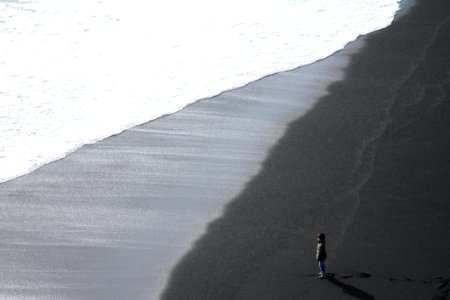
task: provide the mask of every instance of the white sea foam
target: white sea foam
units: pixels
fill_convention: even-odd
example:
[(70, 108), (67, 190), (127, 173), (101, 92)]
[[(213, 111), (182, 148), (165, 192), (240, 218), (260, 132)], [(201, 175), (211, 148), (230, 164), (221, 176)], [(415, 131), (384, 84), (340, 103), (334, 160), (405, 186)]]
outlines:
[(58, 0), (0, 0), (0, 183), (25, 174), (80, 147), (163, 115), (175, 112), (195, 101), (247, 83), (265, 75), (307, 64), (332, 54), (360, 35), (382, 28), (390, 24), (398, 7), (398, 0), (225, 0), (155, 0), (151, 1), (135, 0), (124, 1)]

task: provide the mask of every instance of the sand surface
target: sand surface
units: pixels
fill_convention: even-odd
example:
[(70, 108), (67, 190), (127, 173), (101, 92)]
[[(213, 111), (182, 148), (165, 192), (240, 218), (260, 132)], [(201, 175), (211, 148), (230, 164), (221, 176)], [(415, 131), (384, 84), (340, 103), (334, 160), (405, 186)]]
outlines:
[[(308, 113), (294, 122), (263, 164), (263, 168), (240, 195), (229, 204), (223, 217), (211, 223), (206, 234), (174, 270), (164, 299), (445, 299), (449, 295), (450, 265), (449, 219), (450, 167), (450, 3), (446, 1), (419, 1), (418, 5), (387, 28), (364, 37), (361, 51), (352, 56), (344, 80), (332, 84), (328, 89), (329, 93)], [(317, 264), (314, 260), (315, 234), (321, 230), (328, 235), (328, 269), (336, 275), (330, 280), (317, 280)]]
[[(437, 0), (422, 2), (388, 28), (363, 37), (329, 58), (308, 66), (267, 77), (248, 85), (196, 103), (177, 113), (137, 127), (93, 145), (88, 145), (63, 159), (45, 166), (26, 176), (0, 184), (0, 299), (156, 299), (164, 288), (164, 299), (356, 299), (445, 299), (449, 293), (449, 209), (448, 205), (450, 158), (450, 46), (450, 2)], [(327, 235), (329, 271), (336, 274), (332, 280), (317, 280), (317, 265), (314, 260), (315, 234), (323, 230)]]

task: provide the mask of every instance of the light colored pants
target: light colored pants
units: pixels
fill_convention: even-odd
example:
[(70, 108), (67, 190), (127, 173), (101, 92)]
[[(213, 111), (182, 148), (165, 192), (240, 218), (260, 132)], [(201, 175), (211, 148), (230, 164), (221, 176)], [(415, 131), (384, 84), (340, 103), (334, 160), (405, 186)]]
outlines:
[(326, 275), (326, 266), (325, 261), (319, 261), (319, 264), (320, 274), (324, 276)]

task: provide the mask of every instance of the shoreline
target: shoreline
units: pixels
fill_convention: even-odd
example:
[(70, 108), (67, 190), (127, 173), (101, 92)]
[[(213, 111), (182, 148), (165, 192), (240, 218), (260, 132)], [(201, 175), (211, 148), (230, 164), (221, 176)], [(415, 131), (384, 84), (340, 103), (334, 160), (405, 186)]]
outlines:
[(174, 114), (162, 117), (96, 143), (85, 146), (62, 159), (48, 164), (29, 174), (0, 184), (0, 203), (2, 214), (1, 248), (0, 296), (12, 299), (32, 296), (38, 298), (148, 299), (158, 297), (173, 267), (205, 231), (206, 224), (219, 217), (225, 205), (238, 194), (261, 169), (261, 165), (271, 148), (283, 134), (289, 124), (315, 106), (315, 101), (326, 94), (329, 83), (341, 79), (350, 55), (358, 51), (361, 43), (353, 42), (344, 49), (327, 58), (307, 66), (267, 76), (240, 88), (224, 92), (217, 96), (199, 101)]
[[(389, 27), (364, 36), (364, 48), (352, 55), (344, 80), (328, 86), (328, 93), (309, 112), (292, 123), (265, 160), (262, 169), (227, 207), (222, 217), (209, 224), (207, 233), (198, 240), (173, 271), (162, 299), (355, 299), (423, 299), (448, 296), (450, 278), (448, 256), (450, 243), (444, 240), (450, 229), (448, 208), (450, 155), (449, 69), (450, 5), (444, 1), (417, 1), (417, 5), (400, 17)], [(317, 267), (314, 259), (314, 237), (321, 230), (328, 235), (329, 270), (337, 275), (326, 282), (315, 279)]]
[[(57, 95), (56, 98), (44, 105), (42, 112), (34, 115), (31, 109), (30, 116), (25, 116), (19, 112), (22, 110), (28, 111), (26, 105), (22, 109), (20, 105), (11, 105), (11, 109), (8, 109), (8, 104), (4, 111), (11, 116), (11, 121), (6, 120), (4, 131), (6, 135), (3, 137), (11, 140), (0, 154), (0, 182), (5, 182), (30, 173), (40, 167), (56, 160), (58, 160), (79, 149), (85, 144), (92, 144), (131, 128), (180, 110), (191, 103), (198, 101), (199, 99), (210, 98), (225, 91), (240, 87), (258, 79), (284, 70), (292, 69), (304, 65), (330, 55), (342, 48), (349, 42), (357, 36), (384, 26), (387, 26), (390, 23), (393, 13), (397, 10), (398, 4), (393, 0), (387, 0), (387, 4), (376, 8), (377, 5), (369, 5), (370, 9), (366, 11), (366, 5), (356, 5), (354, 8), (371, 15), (371, 22), (364, 22), (364, 18), (358, 20), (366, 26), (352, 26), (353, 18), (346, 18), (346, 21), (339, 20), (339, 12), (337, 15), (337, 23), (342, 23), (342, 31), (339, 29), (339, 34), (332, 33), (330, 38), (323, 39), (325, 51), (314, 51), (312, 47), (304, 47), (306, 39), (298, 45), (295, 41), (302, 41), (303, 39), (291, 38), (289, 34), (294, 28), (289, 28), (289, 25), (285, 29), (278, 28), (281, 31), (272, 37), (281, 43), (279, 49), (275, 44), (269, 43), (264, 46), (264, 40), (276, 33), (269, 30), (258, 43), (259, 38), (252, 38), (246, 42), (245, 38), (241, 42), (249, 46), (246, 48), (251, 49), (250, 54), (255, 50), (250, 60), (244, 60), (249, 62), (238, 63), (239, 59), (234, 59), (232, 57), (238, 58), (240, 55), (231, 55), (224, 53), (223, 62), (229, 59), (237, 64), (235, 66), (237, 69), (243, 69), (234, 75), (226, 70), (232, 70), (224, 65), (225, 68), (222, 69), (219, 57), (215, 68), (212, 69), (214, 72), (207, 76), (210, 78), (205, 82), (201, 79), (202, 75), (195, 76), (194, 71), (204, 70), (197, 74), (209, 72), (201, 66), (205, 64), (201, 62), (201, 57), (196, 65), (192, 65), (191, 71), (186, 67), (191, 65), (189, 62), (187, 64), (184, 63), (190, 60), (182, 59), (177, 63), (176, 59), (165, 62), (171, 66), (164, 68), (170, 71), (181, 70), (178, 75), (173, 74), (174, 78), (186, 76), (187, 82), (191, 84), (183, 84), (171, 83), (172, 80), (166, 78), (172, 77), (171, 75), (168, 77), (167, 74), (159, 76), (156, 72), (155, 75), (156, 82), (164, 81), (168, 84), (166, 89), (159, 91), (158, 85), (146, 88), (145, 86), (146, 79), (143, 78), (144, 90), (141, 96), (149, 99), (139, 104), (139, 96), (133, 92), (137, 97), (131, 107), (141, 107), (148, 112), (134, 112), (123, 107), (121, 110), (120, 100), (108, 109), (107, 101), (97, 101), (99, 111), (91, 111), (89, 101), (77, 108), (76, 105), (73, 107), (70, 104), (62, 105), (56, 104), (60, 102), (57, 98), (75, 98), (83, 94), (96, 94), (96, 99), (102, 99), (115, 98), (116, 94), (123, 94), (124, 97), (135, 97), (125, 91), (118, 91), (123, 88), (125, 83), (130, 84), (130, 87), (125, 90), (134, 90), (131, 87), (135, 86), (124, 77), (121, 83), (119, 79), (121, 73), (109, 68), (98, 68), (92, 64), (93, 71), (103, 74), (103, 71), (111, 73), (109, 75), (105, 73), (104, 75), (111, 80), (117, 80), (112, 89), (93, 88), (89, 93), (87, 90), (84, 92), (81, 90), (89, 89), (90, 84), (87, 82), (77, 87), (77, 84), (71, 85), (75, 95), (64, 94), (70, 90), (69, 88), (67, 91), (57, 85), (52, 88), (59, 91), (52, 94)], [(185, 52), (184, 44), (176, 45), (170, 51), (175, 57), (184, 57), (182, 53), (178, 53), (178, 50), (187, 53), (187, 57), (195, 54), (187, 47)], [(29, 11), (26, 9), (30, 5), (18, 3), (10, 7), (10, 5), (6, 5), (6, 10), (11, 10), (11, 17), (16, 17), (13, 11)], [(230, 24), (230, 34), (223, 35), (224, 39), (221, 39), (219, 34), (218, 46), (222, 42), (228, 41), (225, 37), (233, 37), (235, 27), (246, 31), (245, 26), (241, 28), (241, 24)], [(30, 9), (30, 14), (34, 16), (33, 18), (45, 18), (46, 13), (49, 13), (53, 9), (50, 6), (45, 9), (36, 11), (35, 15)], [(25, 36), (28, 34), (25, 27), (23, 29), (18, 23), (18, 29), (10, 32), (11, 41), (14, 41), (16, 32), (23, 31), (22, 38), (18, 37), (20, 39), (25, 38), (25, 43), (27, 38)], [(308, 28), (309, 26), (297, 26), (295, 21), (290, 25), (295, 26), (295, 31), (298, 31), (301, 36), (307, 38), (310, 34), (302, 33), (302, 28)], [(22, 71), (18, 69), (18, 75), (13, 74), (5, 78), (12, 78), (16, 82), (27, 82), (28, 80), (20, 80)], [(28, 64), (35, 70), (37, 75), (44, 65), (30, 61)], [(31, 121), (23, 124), (17, 128), (13, 128), (15, 123), (21, 124), (21, 121), (14, 121), (14, 118), (28, 118)], [(43, 76), (46, 78), (45, 88), (47, 83), (58, 82), (58, 79), (51, 74)], [(11, 62), (20, 57), (14, 57), (14, 42), (8, 44), (8, 49), (10, 49)], [(53, 64), (51, 56), (33, 61), (42, 63), (44, 60), (46, 65)], [(74, 108), (79, 114), (84, 114), (84, 116), (70, 116), (70, 109)], [(46, 148), (45, 138), (52, 140), (53, 149)], [(63, 51), (74, 52), (79, 47), (74, 44)], [(218, 48), (214, 46), (219, 53), (228, 49), (225, 44)], [(103, 107), (104, 112), (100, 122), (95, 116), (102, 111), (101, 107)], [(44, 95), (45, 89), (34, 90), (35, 97), (37, 93)], [(206, 44), (197, 50), (211, 52), (206, 50), (210, 47)], [(33, 151), (21, 151), (21, 144), (23, 149), (29, 148), (34, 143)], [(326, 30), (319, 34), (325, 36), (334, 30)], [(328, 9), (316, 9), (319, 16)], [(163, 103), (152, 105), (153, 101), (158, 101), (160, 97)], [(236, 41), (242, 38), (241, 34), (236, 34)], [(218, 73), (226, 72), (229, 76), (224, 77)], [(41, 124), (53, 124), (54, 129)], [(289, 4), (276, 12), (281, 13)], [(18, 88), (23, 90), (23, 93), (27, 91), (27, 87)], [(261, 17), (261, 20), (266, 17), (263, 15), (255, 17), (258, 19)], [(299, 46), (301, 53), (293, 49)], [(32, 102), (31, 100), (20, 101), (20, 103)], [(67, 64), (73, 64), (74, 62), (68, 59)], [(249, 30), (253, 31), (253, 25), (250, 24)], [(105, 31), (111, 24), (105, 24)], [(271, 56), (273, 59), (268, 60), (264, 58), (267, 55), (269, 59)], [(92, 31), (89, 36), (98, 34)], [(321, 17), (315, 18), (320, 23)], [(35, 86), (42, 86), (38, 81)], [(258, 21), (255, 28), (261, 25)], [(262, 31), (257, 34), (260, 35), (265, 29), (261, 28)], [(315, 26), (317, 30), (323, 26)], [(37, 132), (36, 137), (33, 138), (34, 132)], [(54, 53), (59, 59), (65, 60)], [(292, 15), (287, 10), (286, 15)], [(116, 47), (110, 47), (113, 52)], [(78, 57), (77, 55), (68, 55), (72, 57)], [(92, 29), (97, 25), (91, 24)], [(54, 125), (62, 122), (61, 126)], [(25, 75), (29, 71), (23, 70)], [(285, 53), (279, 56), (280, 51)], [(150, 66), (146, 69), (155, 69)], [(286, 42), (281, 42), (286, 37)], [(183, 92), (183, 87), (188, 89)], [(113, 21), (119, 21), (120, 17)], [(216, 56), (208, 56), (210, 59)], [(145, 74), (153, 78), (153, 75)], [(57, 22), (53, 24), (58, 27)], [(64, 118), (66, 112), (68, 117)], [(38, 5), (39, 7), (44, 8), (44, 6)], [(14, 144), (17, 144), (17, 151)], [(272, 50), (272, 46), (277, 47)], [(235, 54), (231, 48), (229, 50)], [(31, 77), (29, 79), (33, 81), (34, 79)], [(134, 82), (139, 82), (138, 78)], [(77, 91), (82, 94), (77, 95)], [(126, 106), (126, 101), (122, 103)], [(80, 78), (87, 77), (82, 75)], [(298, 9), (292, 6), (292, 9)], [(44, 31), (38, 31), (44, 34)], [(78, 37), (83, 39), (82, 35)], [(103, 55), (98, 53), (99, 57)], [(148, 60), (144, 59), (142, 61), (144, 62)], [(218, 81), (213, 79), (217, 77)], [(149, 112), (155, 111), (155, 114)], [(52, 25), (53, 21), (49, 21)], [(214, 36), (213, 31), (211, 37)], [(197, 58), (193, 58), (196, 62)], [(21, 152), (21, 156), (17, 152)], [(140, 54), (145, 54), (141, 51)], [(108, 93), (113, 93), (108, 96)], [(234, 20), (233, 18), (227, 20)], [(354, 21), (358, 22), (356, 18)], [(101, 49), (97, 47), (95, 49)], [(45, 116), (48, 113), (47, 118)], [(57, 116), (63, 116), (63, 118)]]

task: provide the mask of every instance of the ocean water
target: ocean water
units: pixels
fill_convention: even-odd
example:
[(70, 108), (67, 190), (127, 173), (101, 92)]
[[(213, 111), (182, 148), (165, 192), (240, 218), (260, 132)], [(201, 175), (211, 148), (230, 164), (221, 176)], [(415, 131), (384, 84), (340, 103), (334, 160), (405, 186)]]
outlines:
[(266, 75), (308, 64), (328, 56), (342, 48), (360, 35), (388, 26), (399, 7), (399, 0), (231, 0), (227, 1), (207, 0), (98, 1), (86, 0), (0, 0), (0, 183), (28, 173), (43, 165), (62, 157), (86, 144), (95, 142), (134, 126), (177, 111), (196, 101), (248, 83)]

